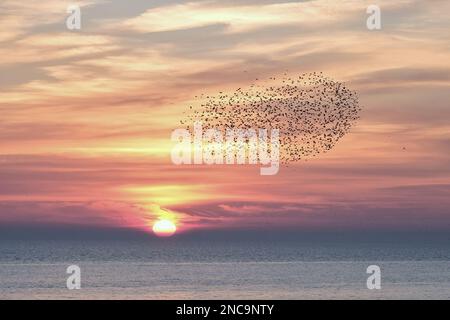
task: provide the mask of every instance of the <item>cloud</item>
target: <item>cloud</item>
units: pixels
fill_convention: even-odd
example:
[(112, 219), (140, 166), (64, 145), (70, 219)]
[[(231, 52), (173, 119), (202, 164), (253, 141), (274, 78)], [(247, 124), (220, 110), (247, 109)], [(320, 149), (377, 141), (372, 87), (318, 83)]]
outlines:
[(446, 212), (447, 205), (428, 209), (426, 205), (414, 203), (402, 206), (381, 204), (366, 205), (351, 202), (328, 204), (312, 205), (296, 203), (255, 202), (245, 204), (245, 203), (214, 204), (192, 207), (184, 211), (195, 219), (187, 224), (196, 229), (200, 224), (203, 228), (218, 229), (280, 230), (295, 230), (299, 232), (311, 230), (399, 230), (445, 230), (450, 227), (450, 216)]
[(435, 197), (440, 198), (449, 194), (450, 194), (450, 184), (426, 184), (424, 185), (412, 185), (396, 186), (382, 189), (382, 190), (399, 193), (405, 195), (414, 196), (419, 194), (423, 197)]
[(433, 83), (450, 84), (450, 68), (428, 68), (394, 68), (374, 71), (355, 77), (352, 81), (352, 83), (359, 84), (376, 84), (385, 86), (400, 85), (406, 85), (414, 83)]
[(0, 224), (39, 225), (43, 226), (56, 225), (95, 227), (127, 227), (141, 229), (148, 227), (148, 220), (152, 219), (152, 214), (147, 212), (142, 208), (130, 203), (106, 201), (91, 201), (87, 202), (79, 201), (0, 201), (0, 210), (3, 214), (0, 217)]
[[(2, 0), (0, 7), (0, 43), (4, 41), (10, 41), (26, 34), (38, 26), (59, 22), (61, 22), (61, 27), (64, 28), (64, 23), (66, 16), (66, 9), (72, 2), (68, 0), (32, 0), (25, 2), (20, 2), (12, 0)], [(82, 8), (93, 4), (95, 1), (89, 1), (81, 0), (76, 3)]]
[(273, 4), (268, 5), (252, 6), (225, 7), (208, 6), (208, 3), (192, 3), (180, 4), (150, 9), (143, 14), (136, 18), (130, 19), (122, 23), (123, 27), (140, 32), (159, 32), (197, 28), (217, 24), (223, 24), (228, 26), (230, 32), (239, 32), (259, 27), (263, 25), (287, 24), (296, 22), (300, 19), (299, 15), (301, 4), (295, 3)]
[[(193, 1), (182, 4), (170, 4), (163, 6), (151, 8), (137, 17), (131, 18), (118, 24), (119, 28), (145, 33), (162, 32), (193, 29), (217, 25), (224, 25), (228, 34), (248, 32), (256, 29), (280, 26), (314, 26), (321, 27), (342, 24), (342, 20), (354, 16), (358, 13), (364, 13), (370, 1), (348, 0), (338, 2), (326, 0), (316, 0), (314, 1), (285, 1), (243, 2)], [(413, 0), (393, 1), (382, 1), (381, 5), (386, 12), (396, 12), (406, 8), (416, 1)]]

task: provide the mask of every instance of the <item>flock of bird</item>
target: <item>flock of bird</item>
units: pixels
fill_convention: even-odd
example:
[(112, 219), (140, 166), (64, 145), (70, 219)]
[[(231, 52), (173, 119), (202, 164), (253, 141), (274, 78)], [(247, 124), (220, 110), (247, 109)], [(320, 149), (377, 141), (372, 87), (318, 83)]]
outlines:
[(222, 130), (224, 134), (227, 129), (279, 129), (280, 137), (280, 162), (285, 164), (314, 156), (331, 149), (349, 130), (358, 118), (361, 110), (357, 94), (342, 83), (331, 79), (317, 72), (303, 74), (293, 77), (286, 73), (280, 78), (271, 77), (267, 80), (256, 79), (255, 83), (246, 88), (240, 88), (230, 93), (220, 92), (214, 96), (203, 94), (195, 97), (195, 102), (185, 114), (185, 118), (181, 122), (190, 130), (193, 122), (202, 122), (204, 130), (213, 128)]

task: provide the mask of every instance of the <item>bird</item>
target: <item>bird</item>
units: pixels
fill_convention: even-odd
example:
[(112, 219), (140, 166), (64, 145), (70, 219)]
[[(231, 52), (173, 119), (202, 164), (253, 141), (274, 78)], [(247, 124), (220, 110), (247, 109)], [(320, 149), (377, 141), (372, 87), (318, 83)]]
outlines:
[(265, 129), (269, 130), (278, 129), (280, 133), (280, 162), (286, 164), (308, 159), (331, 150), (341, 138), (345, 136), (359, 119), (362, 108), (360, 104), (357, 92), (352, 90), (344, 83), (333, 79), (320, 72), (313, 72), (291, 75), (285, 71), (281, 77), (274, 75), (265, 80), (260, 77), (256, 78), (255, 82), (231, 91), (222, 90), (217, 94), (206, 93), (195, 96), (195, 102), (191, 104), (182, 121), (183, 124), (189, 123), (202, 122), (204, 129), (218, 129), (222, 130), (233, 129)]

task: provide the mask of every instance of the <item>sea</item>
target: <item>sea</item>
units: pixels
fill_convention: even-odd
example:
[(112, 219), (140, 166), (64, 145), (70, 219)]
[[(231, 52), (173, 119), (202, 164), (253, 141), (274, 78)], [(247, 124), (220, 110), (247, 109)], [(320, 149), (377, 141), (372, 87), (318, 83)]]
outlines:
[[(163, 239), (159, 241), (140, 240), (64, 240), (60, 241), (42, 240), (5, 240), (0, 242), (0, 299), (208, 299), (365, 299), (450, 299), (450, 243), (441, 242), (435, 243), (406, 242), (398, 243), (370, 243), (346, 241), (304, 241), (222, 240), (218, 241)], [(77, 265), (80, 271), (80, 289), (69, 290), (67, 286), (68, 266)], [(379, 288), (368, 289), (368, 279), (372, 274), (367, 272), (369, 266), (379, 266)]]

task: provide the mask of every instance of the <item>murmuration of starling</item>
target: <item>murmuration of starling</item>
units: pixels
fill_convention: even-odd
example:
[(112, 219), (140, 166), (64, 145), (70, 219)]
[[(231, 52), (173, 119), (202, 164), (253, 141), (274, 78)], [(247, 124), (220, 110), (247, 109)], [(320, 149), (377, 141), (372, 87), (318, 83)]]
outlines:
[(271, 77), (267, 80), (256, 79), (254, 83), (247, 87), (239, 88), (232, 92), (220, 92), (216, 95), (203, 94), (196, 96), (194, 102), (185, 113), (185, 118), (179, 122), (191, 130), (193, 122), (201, 122), (204, 129), (218, 129), (224, 132), (228, 129), (279, 129), (280, 137), (280, 162), (286, 164), (310, 158), (331, 150), (335, 145), (350, 129), (359, 118), (361, 108), (357, 93), (349, 88), (343, 83), (332, 79), (319, 72), (311, 72), (292, 77), (286, 73), (280, 78)]

